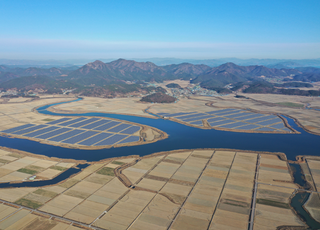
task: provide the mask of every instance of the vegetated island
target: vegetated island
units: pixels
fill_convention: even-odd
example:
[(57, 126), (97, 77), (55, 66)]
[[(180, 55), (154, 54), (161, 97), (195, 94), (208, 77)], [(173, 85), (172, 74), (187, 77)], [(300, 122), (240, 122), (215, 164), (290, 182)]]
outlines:
[(182, 88), (179, 84), (173, 83), (169, 83), (171, 84), (167, 84), (166, 87), (169, 88), (177, 88), (181, 89)]
[(159, 92), (143, 97), (142, 98), (140, 101), (143, 102), (160, 103), (172, 103), (176, 101), (176, 98), (173, 97), (163, 93)]

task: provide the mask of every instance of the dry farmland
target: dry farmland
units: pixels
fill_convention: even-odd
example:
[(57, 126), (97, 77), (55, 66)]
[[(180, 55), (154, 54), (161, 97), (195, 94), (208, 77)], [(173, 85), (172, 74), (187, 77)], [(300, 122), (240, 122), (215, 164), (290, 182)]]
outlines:
[[(35, 188), (22, 188), (0, 189), (0, 196), (4, 203), (4, 207), (11, 205), (22, 205), (18, 212), (14, 208), (15, 215), (10, 215), (10, 211), (3, 212), (3, 218), (0, 224), (7, 227), (1, 229), (20, 229), (11, 227), (13, 217), (24, 219), (19, 222), (23, 226), (41, 221), (46, 226), (62, 226), (62, 220), (68, 223), (74, 222), (74, 226), (90, 227), (102, 229), (247, 229), (251, 223), (252, 204), (255, 208), (253, 229), (271, 229), (268, 224), (272, 223), (272, 230), (281, 225), (305, 226), (296, 216), (289, 206), (289, 198), (297, 187), (292, 182), (286, 162), (281, 160), (275, 155), (260, 154), (242, 151), (204, 150), (186, 150), (157, 154), (140, 158), (128, 158), (92, 164), (78, 174), (61, 183), (50, 186)], [(256, 199), (253, 199), (253, 192), (257, 184)], [(258, 165), (258, 180), (255, 181), (257, 163)], [(36, 216), (38, 211), (43, 217)], [(30, 209), (34, 210), (34, 214), (30, 214)], [(41, 229), (52, 229), (48, 227)]]

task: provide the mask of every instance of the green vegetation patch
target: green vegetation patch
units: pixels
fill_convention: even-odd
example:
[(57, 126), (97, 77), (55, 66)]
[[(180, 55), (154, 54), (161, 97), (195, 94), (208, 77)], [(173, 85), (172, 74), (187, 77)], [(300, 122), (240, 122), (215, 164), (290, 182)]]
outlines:
[(122, 165), (126, 163), (118, 161), (113, 161), (112, 164)]
[(6, 163), (10, 162), (10, 161), (2, 159), (0, 159), (0, 163), (6, 164)]
[(21, 158), (24, 156), (18, 153), (11, 153), (7, 155), (13, 157), (17, 158)]
[(24, 168), (22, 168), (16, 171), (20, 172), (30, 174), (32, 175), (37, 173), (37, 171), (35, 170)]
[(114, 176), (114, 169), (109, 167), (105, 167), (101, 169), (97, 172), (99, 174), (111, 176)]
[(70, 179), (66, 181), (59, 185), (60, 186), (65, 188), (69, 188), (73, 186), (74, 185), (80, 181), (75, 179), (74, 179)]
[(263, 199), (259, 198), (261, 199), (257, 199), (257, 203), (264, 205), (272, 206), (286, 209), (290, 209), (290, 208), (289, 204), (276, 201), (272, 200)]
[(53, 166), (49, 168), (60, 171), (65, 171), (67, 168), (60, 166)]
[(65, 195), (69, 195), (70, 196), (79, 198), (84, 199), (85, 199), (90, 196), (90, 194), (83, 192), (74, 190), (70, 190), (66, 192)]
[(45, 168), (37, 166), (32, 165), (28, 165), (28, 166), (24, 168), (32, 170), (39, 172), (44, 170)]
[(280, 103), (275, 103), (282, 106), (292, 107), (299, 108), (301, 108), (305, 106), (302, 104), (290, 102), (278, 102)]
[(48, 121), (46, 122), (55, 121), (55, 119), (54, 119), (47, 118), (42, 120), (43, 121)]
[(35, 191), (32, 193), (36, 193), (35, 194), (51, 198), (55, 197), (58, 193), (52, 192), (53, 191), (48, 191), (43, 189), (39, 189)]
[(34, 209), (36, 209), (40, 207), (41, 205), (42, 207), (42, 203), (34, 201), (29, 200), (24, 198), (22, 198), (20, 199), (14, 203), (21, 205)]
[(248, 203), (236, 200), (229, 199), (225, 199), (220, 202), (230, 205), (241, 207), (245, 207), (245, 208), (249, 207), (249, 204)]

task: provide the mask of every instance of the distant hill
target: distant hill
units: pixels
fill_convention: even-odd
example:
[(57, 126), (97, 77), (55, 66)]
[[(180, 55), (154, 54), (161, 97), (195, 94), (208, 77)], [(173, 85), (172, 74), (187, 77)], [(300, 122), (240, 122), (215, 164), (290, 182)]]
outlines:
[[(163, 66), (158, 66), (151, 62), (138, 62), (131, 60), (120, 59), (107, 63), (98, 60), (87, 64), (79, 68), (75, 66), (44, 68), (33, 67), (25, 68), (13, 68), (4, 65), (0, 65), (0, 89), (18, 88), (20, 90), (25, 90), (36, 86), (48, 91), (50, 89), (56, 92), (69, 87), (75, 88), (75, 92), (80, 94), (96, 96), (100, 94), (104, 96), (110, 96), (118, 94), (125, 94), (135, 92), (149, 92), (151, 89), (145, 82), (159, 82), (178, 79), (191, 80), (191, 83), (198, 83), (201, 87), (214, 90), (220, 93), (231, 93), (230, 87), (241, 83), (254, 82), (261, 80), (262, 76), (270, 78), (278, 78), (290, 81), (315, 82), (320, 80), (320, 68), (310, 67), (284, 68), (280, 69), (276, 68), (270, 68), (260, 65), (243, 66), (230, 62), (214, 67), (202, 64), (192, 64), (188, 63), (174, 64)], [(161, 90), (152, 89), (156, 92)]]
[(172, 103), (176, 101), (176, 98), (173, 97), (163, 93), (157, 92), (159, 93), (155, 93), (144, 97), (139, 101), (145, 102), (156, 103)]
[(169, 88), (176, 88), (181, 89), (181, 86), (179, 84), (173, 83), (169, 83), (171, 84), (167, 84), (166, 87)]

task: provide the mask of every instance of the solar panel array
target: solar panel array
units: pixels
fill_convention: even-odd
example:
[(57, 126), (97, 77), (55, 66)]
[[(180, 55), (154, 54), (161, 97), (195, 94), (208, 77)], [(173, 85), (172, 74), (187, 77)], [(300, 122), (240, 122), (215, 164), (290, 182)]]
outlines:
[(140, 130), (140, 126), (133, 125), (107, 119), (95, 118), (87, 118), (81, 117), (79, 118), (63, 118), (51, 121), (43, 125), (26, 124), (13, 128), (1, 131), (2, 133), (20, 135), (33, 138), (68, 144), (74, 144), (86, 146), (99, 146), (121, 144), (140, 141), (140, 135), (135, 134)]
[(265, 131), (272, 132), (292, 132), (291, 130), (285, 127), (283, 122), (278, 116), (255, 113), (246, 110), (236, 109), (228, 108), (230, 109), (224, 109), (207, 112), (197, 113), (198, 112), (178, 113), (158, 113), (158, 115), (171, 118), (197, 126), (203, 126), (204, 121), (212, 127), (217, 128), (231, 129), (240, 130), (251, 130), (265, 132)]

